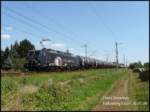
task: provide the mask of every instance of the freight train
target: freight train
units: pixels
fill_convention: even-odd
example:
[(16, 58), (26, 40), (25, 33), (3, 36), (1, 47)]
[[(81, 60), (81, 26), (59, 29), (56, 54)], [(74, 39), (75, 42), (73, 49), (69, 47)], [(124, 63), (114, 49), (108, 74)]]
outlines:
[(93, 68), (112, 68), (116, 67), (116, 64), (109, 62), (103, 61), (96, 59), (91, 58), (82, 56), (74, 55), (68, 52), (57, 51), (57, 50), (42, 48), (44, 49), (38, 50), (30, 50), (27, 55), (26, 60), (27, 61), (24, 66), (29, 70), (31, 71), (34, 70), (59, 70), (57, 71), (70, 70), (86, 69)]

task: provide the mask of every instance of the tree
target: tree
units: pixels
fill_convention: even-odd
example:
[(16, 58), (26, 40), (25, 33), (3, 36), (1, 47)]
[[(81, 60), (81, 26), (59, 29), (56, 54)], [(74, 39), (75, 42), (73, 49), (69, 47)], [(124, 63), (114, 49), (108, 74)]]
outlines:
[(3, 51), (1, 49), (1, 68), (2, 66), (6, 68), (7, 68), (11, 66), (13, 69), (18, 70), (23, 70), (24, 68), (25, 59), (26, 55), (30, 49), (31, 50), (35, 49), (35, 47), (34, 46), (29, 40), (25, 39), (21, 41), (18, 43), (16, 40), (15, 43), (10, 46), (10, 50), (9, 47), (5, 47), (7, 48)]
[(12, 61), (9, 56), (7, 59), (5, 59), (2, 65), (2, 69), (3, 69), (7, 70), (12, 68)]
[(19, 45), (17, 41), (16, 41), (14, 45), (11, 45), (11, 57), (14, 58), (12, 57), (17, 58), (19, 57), (18, 50), (19, 52)]
[(4, 52), (4, 59), (7, 59), (10, 55), (10, 51), (8, 47), (7, 46)]
[(130, 68), (132, 69), (137, 68), (142, 68), (143, 66), (141, 62), (139, 61), (140, 62), (135, 62), (130, 64), (129, 67)]
[(137, 68), (140, 68), (144, 66), (142, 64), (140, 60), (137, 64)]
[(144, 68), (149, 68), (149, 62), (145, 62), (144, 64)]
[(34, 46), (29, 40), (25, 39), (21, 41), (18, 48), (18, 54), (19, 54), (21, 58), (25, 57), (29, 50), (32, 50), (36, 48)]
[(1, 50), (1, 58), (0, 65), (2, 68), (2, 64), (4, 63), (4, 51)]

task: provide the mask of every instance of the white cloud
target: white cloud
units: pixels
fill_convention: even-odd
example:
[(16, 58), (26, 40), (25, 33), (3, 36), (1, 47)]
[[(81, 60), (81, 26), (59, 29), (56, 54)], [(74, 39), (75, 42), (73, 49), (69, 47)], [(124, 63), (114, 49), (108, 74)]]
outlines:
[(8, 34), (2, 34), (1, 36), (1, 40), (5, 40), (10, 38), (12, 37)]
[[(48, 41), (44, 41), (46, 42), (43, 42), (44, 47), (47, 48), (51, 48), (51, 49), (65, 51), (66, 49), (66, 48), (65, 44), (61, 43), (53, 43)], [(40, 43), (37, 43), (36, 45), (36, 49), (42, 49), (42, 47)]]
[(59, 48), (64, 48), (66, 46), (64, 44), (60, 43), (55, 43), (50, 45), (52, 46), (50, 47)]
[(74, 51), (76, 50), (73, 48), (69, 48), (68, 50), (73, 52)]

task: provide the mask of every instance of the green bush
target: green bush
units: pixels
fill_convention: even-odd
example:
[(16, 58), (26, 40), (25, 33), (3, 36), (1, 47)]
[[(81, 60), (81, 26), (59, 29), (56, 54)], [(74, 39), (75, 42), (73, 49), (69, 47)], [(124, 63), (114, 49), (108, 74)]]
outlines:
[(12, 58), (12, 62), (13, 64), (12, 68), (15, 70), (19, 70), (24, 71), (25, 70), (24, 66), (25, 62), (25, 58)]

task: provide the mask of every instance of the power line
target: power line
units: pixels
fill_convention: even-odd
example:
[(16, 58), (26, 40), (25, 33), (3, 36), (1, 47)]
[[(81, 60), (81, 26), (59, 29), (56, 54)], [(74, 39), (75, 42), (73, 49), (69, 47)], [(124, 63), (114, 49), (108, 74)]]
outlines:
[[(31, 8), (33, 12), (38, 13), (38, 15), (42, 16), (40, 17), (46, 17), (43, 19), (48, 19), (52, 21), (52, 22), (65, 29), (67, 29), (63, 27), (63, 25), (57, 22), (53, 19), (48, 16), (43, 14), (44, 13), (40, 13), (40, 10), (36, 9), (38, 8), (33, 8), (33, 5), (32, 8), (30, 4), (26, 4), (24, 5), (28, 8)], [(81, 42), (81, 37), (80, 40)], [(73, 39), (74, 39), (74, 38), (73, 37)], [(79, 42), (79, 41), (78, 40), (78, 42)]]
[(96, 17), (100, 20), (103, 25), (104, 27), (105, 25), (105, 27), (112, 35), (114, 39), (115, 41), (116, 39), (114, 38), (116, 38), (115, 34), (110, 27), (106, 24), (102, 18), (102, 17), (99, 12), (99, 14), (98, 14), (94, 7), (90, 4), (89, 5), (90, 7), (92, 12), (94, 13)]
[[(6, 14), (5, 15), (9, 17), (14, 19), (15, 20), (19, 20), (16, 22), (19, 22), (29, 27), (30, 25), (30, 29), (31, 28), (35, 30), (37, 30), (37, 28), (34, 28), (31, 24), (24, 20), (20, 19), (18, 19), (18, 18), (13, 16), (9, 14), (4, 13)], [(20, 29), (13, 26), (14, 28), (22, 32), (28, 32), (26, 31), (21, 31)], [(32, 33), (30, 32), (30, 34), (34, 34)], [(37, 34), (36, 33), (36, 35), (37, 35)], [(39, 36), (39, 35), (38, 34), (38, 36)], [(52, 35), (51, 34), (51, 36), (52, 36)]]
[[(39, 13), (37, 14), (41, 16), (42, 17), (46, 17), (43, 19), (48, 19), (49, 20), (58, 26), (61, 27), (66, 30), (66, 28), (61, 24), (57, 21), (56, 23), (56, 20), (55, 20), (49, 16), (45, 15), (43, 14), (45, 13), (41, 13), (39, 12), (41, 11), (36, 8), (32, 8), (34, 7), (29, 4), (25, 4), (25, 5), (27, 8), (31, 8), (33, 10), (30, 10), (34, 12), (35, 13)], [(75, 40), (74, 38), (71, 39)], [(71, 38), (71, 37), (70, 36), (70, 38)], [(78, 42), (79, 42), (80, 41), (78, 41)], [(77, 40), (76, 40), (76, 41), (77, 41)]]
[[(27, 21), (21, 19), (17, 19), (19, 18), (13, 16), (9, 14), (4, 13), (7, 14), (5, 15), (16, 20), (19, 20), (16, 22), (19, 22), (23, 24), (26, 23), (25, 25), (32, 27), (32, 29), (37, 30), (37, 28), (35, 28), (31, 25), (32, 24), (27, 22)], [(13, 28), (17, 30), (18, 31), (22, 32), (26, 34), (31, 34), (29, 35), (35, 36), (44, 37), (44, 35), (42, 36), (35, 33), (35, 34), (28, 31), (22, 30), (21, 30), (18, 28), (13, 26)], [(10, 25), (3, 24), (3, 25), (8, 26)], [(50, 36), (53, 37), (53, 35)], [(42, 39), (41, 37), (40, 40)], [(43, 34), (44, 34), (44, 33), (43, 32)]]
[[(57, 31), (51, 28), (47, 27), (47, 26), (40, 23), (39, 22), (32, 19), (28, 17), (23, 15), (24, 14), (21, 14), (14, 10), (6, 7), (4, 7), (4, 8), (17, 15), (25, 19), (26, 20), (27, 20), (31, 22), (44, 28), (48, 30), (49, 32), (49, 28), (52, 32), (55, 32), (57, 34), (65, 36), (63, 37), (68, 37), (68, 36), (63, 33)], [(73, 39), (69, 37), (68, 40), (69, 39), (74, 41), (74, 39)], [(31, 24), (30, 26), (32, 26)], [(12, 17), (12, 16), (11, 15), (11, 17)], [(14, 17), (13, 16), (13, 18), (14, 18)], [(26, 21), (26, 23), (27, 23), (27, 22)], [(67, 38), (65, 38), (65, 39), (66, 39)], [(74, 42), (73, 41), (73, 43), (74, 43)]]
[(121, 44), (117, 42), (116, 43), (116, 38), (115, 34), (109, 26), (103, 21), (102, 16), (100, 16), (100, 12), (98, 15), (97, 12), (95, 9), (96, 8), (93, 8), (91, 4), (88, 5), (91, 7), (91, 11), (95, 14), (96, 17), (97, 15), (97, 19), (98, 17), (101, 22), (105, 27), (112, 35), (112, 36), (115, 41), (115, 46), (116, 60), (117, 67), (118, 69), (119, 59), (118, 60), (119, 53), (118, 48), (118, 44)]
[[(70, 41), (75, 41), (75, 40), (67, 36), (67, 35), (61, 32), (59, 32), (51, 28), (46, 26), (47, 25), (42, 24), (39, 22), (30, 18), (23, 15), (24, 14), (19, 13), (16, 11), (7, 7), (4, 7), (4, 8), (17, 15), (35, 24), (37, 24), (42, 27), (49, 31), (50, 30), (55, 33), (61, 35), (65, 37), (68, 37), (68, 39), (72, 40)], [(77, 41), (77, 43), (78, 43), (78, 42)]]
[[(45, 29), (47, 29), (49, 32), (48, 27), (38, 22), (31, 19), (30, 18), (23, 15), (24, 15), (19, 13), (9, 8), (6, 8), (6, 7), (3, 8), (8, 9), (10, 12), (15, 13), (17, 15), (35, 24), (37, 24), (45, 28)], [(9, 15), (11, 18), (15, 18), (16, 20), (17, 18), (14, 17), (14, 16), (11, 16)], [(30, 26), (32, 27), (32, 25), (31, 24), (29, 24), (26, 22)], [(55, 31), (54, 30), (51, 30), (54, 31), (55, 33), (58, 33), (58, 32)], [(24, 23), (25, 21), (21, 22)], [(61, 34), (59, 33), (59, 34)], [(20, 20), (20, 19), (19, 20)], [(22, 21), (22, 20), (21, 20)], [(63, 35), (64, 36), (64, 35)], [(65, 36), (66, 37), (66, 36)], [(66, 39), (66, 38), (65, 38)], [(70, 38), (69, 38), (70, 39)], [(71, 39), (72, 40), (72, 39)], [(74, 41), (74, 40), (73, 41)], [(74, 43), (74, 42), (73, 43)]]
[[(13, 10), (9, 8), (3, 7), (6, 9), (7, 9), (11, 12), (23, 18), (24, 19), (29, 21), (37, 25), (37, 24), (46, 29), (49, 31), (48, 27), (44, 25), (43, 25), (40, 23), (29, 18)], [(73, 40), (69, 38), (66, 40), (70, 40), (69, 39), (74, 42), (73, 43), (74, 45), (76, 43), (74, 43), (76, 41)], [(65, 37), (67, 37), (67, 36), (62, 35)], [(12, 17), (14, 18), (15, 17), (11, 16)], [(30, 26), (32, 26), (31, 24)], [(67, 38), (63, 38), (65, 39)], [(55, 31), (55, 33), (56, 33), (56, 32)], [(57, 34), (58, 34), (58, 33), (57, 32)], [(60, 34), (60, 33), (59, 32), (59, 34)], [(62, 37), (61, 36), (61, 38), (62, 38)], [(78, 42), (77, 41), (77, 43), (78, 43)]]
[[(42, 36), (32, 33), (28, 31), (22, 30), (18, 28), (13, 26), (13, 30), (14, 29), (18, 31), (23, 33), (32, 35), (33, 36), (37, 36), (42, 37)], [(10, 25), (2, 24), (4, 26), (8, 26)]]
[[(35, 31), (37, 28), (35, 28), (31, 25), (32, 24), (27, 22), (27, 21), (21, 19), (17, 19), (19, 18), (13, 16), (9, 14), (4, 13), (7, 15), (7, 16), (19, 21), (16, 22), (20, 21), (19, 22), (23, 24), (26, 23), (25, 25), (32, 27)], [(27, 33), (27, 32), (24, 31), (24, 33)], [(51, 36), (53, 37), (52, 34)], [(32, 33), (30, 33), (30, 34), (31, 34)], [(65, 37), (65, 39), (66, 39), (66, 38)], [(28, 33), (28, 34), (29, 34), (29, 33)]]

